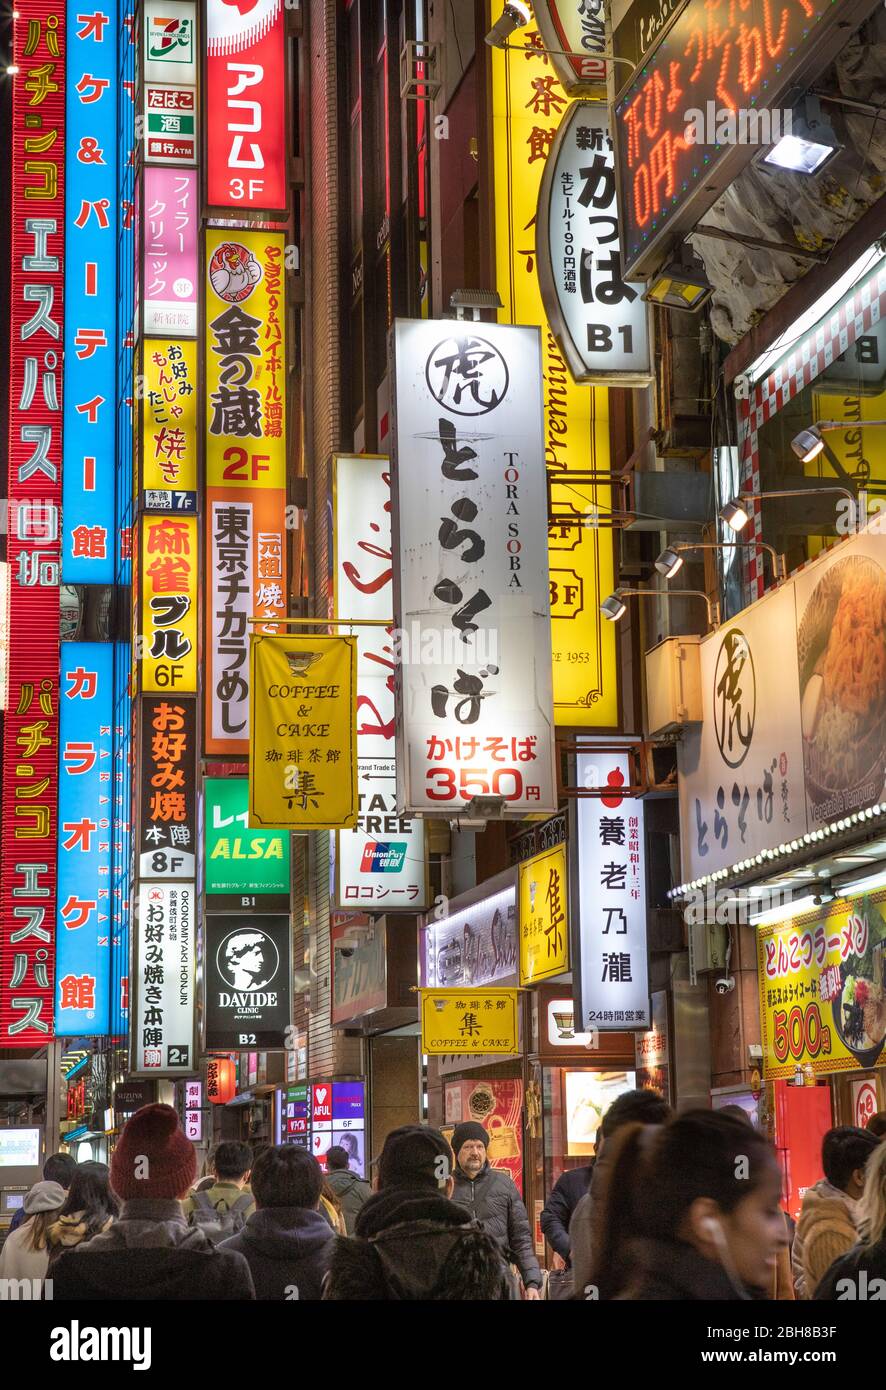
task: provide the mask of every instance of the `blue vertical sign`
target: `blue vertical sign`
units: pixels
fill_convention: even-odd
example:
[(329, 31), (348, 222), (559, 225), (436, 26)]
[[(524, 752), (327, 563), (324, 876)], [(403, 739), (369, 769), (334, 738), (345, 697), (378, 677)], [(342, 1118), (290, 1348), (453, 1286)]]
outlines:
[(127, 643), (116, 643), (114, 657), (114, 756), (113, 779), (112, 906), (111, 1032), (114, 1037), (124, 1037), (128, 1030), (130, 874), (132, 709), (129, 681), (132, 651)]
[(94, 8), (68, 1), (66, 110), (65, 353), (62, 580), (66, 583), (111, 584), (114, 580), (114, 517), (118, 180), (117, 135), (117, 71), (118, 17), (116, 0), (105, 0)]
[(56, 1036), (106, 1035), (109, 1031), (112, 896), (111, 861), (113, 778), (113, 644), (64, 642), (61, 647), (59, 739), (58, 862), (58, 917), (56, 937)]

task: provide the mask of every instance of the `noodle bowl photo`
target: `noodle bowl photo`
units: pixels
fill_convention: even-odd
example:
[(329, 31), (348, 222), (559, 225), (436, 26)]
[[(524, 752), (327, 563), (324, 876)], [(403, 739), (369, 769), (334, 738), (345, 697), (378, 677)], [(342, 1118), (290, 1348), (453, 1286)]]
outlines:
[(804, 612), (798, 639), (802, 731), (807, 794), (814, 805), (825, 807), (827, 816), (858, 810), (880, 799), (883, 783), (886, 746), (886, 573), (869, 557), (852, 557), (834, 564), (817, 585)]

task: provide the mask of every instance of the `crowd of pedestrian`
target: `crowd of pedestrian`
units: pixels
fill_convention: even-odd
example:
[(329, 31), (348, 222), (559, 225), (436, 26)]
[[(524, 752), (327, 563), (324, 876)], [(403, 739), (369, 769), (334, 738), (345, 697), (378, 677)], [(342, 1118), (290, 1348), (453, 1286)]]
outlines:
[(291, 1145), (255, 1150), (235, 1140), (218, 1145), (208, 1174), (197, 1180), (195, 1151), (169, 1105), (148, 1105), (129, 1118), (109, 1165), (52, 1154), (0, 1250), (0, 1277), (46, 1281), (46, 1294), (57, 1300), (536, 1300), (698, 1300), (831, 1299), (865, 1297), (872, 1280), (886, 1278), (886, 1115), (875, 1115), (865, 1129), (842, 1126), (827, 1131), (822, 1146), (822, 1177), (805, 1194), (796, 1231), (782, 1206), (782, 1172), (774, 1148), (739, 1107), (674, 1113), (659, 1094), (644, 1089), (619, 1096), (602, 1118), (594, 1160), (561, 1174), (541, 1215), (541, 1228), (553, 1253), (553, 1270), (541, 1271), (524, 1203), (509, 1173), (489, 1163), (489, 1132), (473, 1120), (456, 1126), (450, 1139), (427, 1125), (406, 1125), (388, 1134), (376, 1165), (375, 1190), (350, 1168), (351, 1152), (340, 1144), (328, 1150), (325, 1174), (310, 1152)]

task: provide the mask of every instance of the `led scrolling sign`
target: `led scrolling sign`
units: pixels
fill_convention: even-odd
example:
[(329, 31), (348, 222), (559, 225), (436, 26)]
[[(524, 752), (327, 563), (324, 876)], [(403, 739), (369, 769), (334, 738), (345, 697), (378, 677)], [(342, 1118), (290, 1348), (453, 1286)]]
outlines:
[[(786, 93), (802, 67), (826, 62), (825, 43), (840, 41), (834, 30), (859, 24), (864, 15), (864, 5), (838, 5), (832, 0), (691, 0), (615, 107), (619, 189), (625, 277), (640, 278), (654, 271), (662, 259), (661, 240), (689, 230), (754, 153), (754, 146), (699, 145), (687, 138), (687, 111), (707, 108), (708, 101), (718, 110), (768, 109)], [(730, 155), (728, 171), (720, 167)]]

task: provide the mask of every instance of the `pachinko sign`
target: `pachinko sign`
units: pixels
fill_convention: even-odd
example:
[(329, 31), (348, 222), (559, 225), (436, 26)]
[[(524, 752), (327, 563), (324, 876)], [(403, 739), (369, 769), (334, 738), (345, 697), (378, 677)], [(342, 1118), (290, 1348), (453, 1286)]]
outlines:
[[(208, 670), (205, 739), (206, 752), (245, 755), (248, 747), (250, 618), (272, 619), (286, 616), (285, 488), (286, 484), (285, 308), (282, 233), (238, 231), (231, 239), (222, 230), (207, 231), (206, 340), (206, 433), (207, 533), (206, 537)], [(273, 631), (261, 623), (258, 631)]]
[(252, 0), (252, 4), (232, 4), (225, 0), (207, 0), (207, 28), (206, 101), (211, 117), (207, 124), (207, 202), (214, 208), (256, 211), (285, 211), (287, 204), (285, 94), (285, 21), (284, 0)]
[(799, 1069), (819, 1075), (886, 1065), (883, 1049), (886, 1038), (886, 892), (880, 891), (863, 898), (836, 903), (829, 912), (814, 911), (789, 921), (759, 928), (757, 936), (764, 1074), (766, 1079), (792, 1077)]
[(55, 931), (58, 758), (60, 518), (62, 443), (62, 354), (64, 342), (64, 228), (65, 16), (54, 5), (21, 0), (15, 15), (13, 42), (10, 324), (7, 368), (9, 381), (8, 530), (6, 557), (9, 567), (7, 699), (4, 719), (2, 876), (0, 886), (0, 1047), (40, 1047), (52, 1038)]
[(555, 810), (546, 480), (542, 428), (540, 335), (537, 329), (481, 324), (398, 320), (395, 326), (396, 462), (395, 475), (399, 560), (395, 610), (403, 637), (397, 670), (399, 705), (397, 784), (400, 805), (419, 814), (438, 815), (463, 810), (474, 797), (497, 797), (504, 815)]

